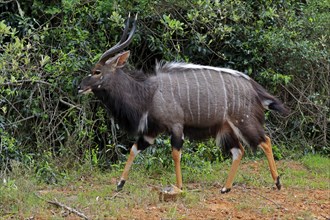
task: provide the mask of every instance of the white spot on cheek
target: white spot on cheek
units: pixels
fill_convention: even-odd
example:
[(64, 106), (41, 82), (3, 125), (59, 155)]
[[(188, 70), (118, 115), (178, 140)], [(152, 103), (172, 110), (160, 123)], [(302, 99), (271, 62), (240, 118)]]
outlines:
[(103, 76), (101, 76), (100, 79), (101, 81), (103, 78)]
[(93, 75), (91, 74), (88, 75), (89, 77)]
[(234, 161), (238, 159), (242, 154), (241, 150), (237, 148), (233, 148), (229, 151), (231, 151), (233, 158)]
[(98, 88), (101, 88), (101, 85), (98, 85)]

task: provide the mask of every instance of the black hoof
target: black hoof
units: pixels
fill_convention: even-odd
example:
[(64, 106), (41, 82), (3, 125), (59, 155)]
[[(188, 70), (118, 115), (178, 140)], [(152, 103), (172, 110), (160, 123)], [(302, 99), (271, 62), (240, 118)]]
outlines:
[(276, 183), (275, 184), (278, 190), (282, 189), (281, 188), (280, 177), (279, 175), (276, 180)]
[(227, 193), (231, 191), (231, 188), (226, 189), (228, 188), (225, 188), (221, 189), (221, 191), (222, 195), (223, 194)]
[(122, 190), (124, 186), (126, 181), (125, 180), (121, 180), (118, 184), (117, 187), (117, 191), (121, 191)]

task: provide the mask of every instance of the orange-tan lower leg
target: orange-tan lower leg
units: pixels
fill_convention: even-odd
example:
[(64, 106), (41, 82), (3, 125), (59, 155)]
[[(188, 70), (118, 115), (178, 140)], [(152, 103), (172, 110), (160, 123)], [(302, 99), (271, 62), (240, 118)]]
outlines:
[(234, 178), (237, 172), (239, 165), (244, 153), (244, 150), (241, 144), (239, 142), (239, 149), (235, 148), (233, 148), (232, 147), (231, 152), (233, 156), (233, 160), (231, 168), (228, 176), (224, 187), (221, 189), (221, 193), (226, 193), (230, 191), (233, 183)]
[(267, 135), (266, 137), (266, 141), (261, 143), (260, 146), (266, 155), (268, 162), (270, 171), (273, 179), (278, 189), (282, 188), (281, 187), (280, 181), (273, 155), (271, 143), (270, 139)]
[(128, 174), (131, 167), (133, 163), (135, 156), (141, 151), (137, 150), (137, 146), (135, 143), (131, 148), (129, 157), (125, 165), (124, 170), (122, 174), (119, 182), (117, 186), (117, 190), (121, 190), (123, 187), (128, 177)]
[(176, 177), (176, 186), (180, 189), (182, 189), (182, 178), (180, 162), (181, 158), (181, 150), (178, 150), (174, 148), (172, 150), (172, 156), (174, 161)]

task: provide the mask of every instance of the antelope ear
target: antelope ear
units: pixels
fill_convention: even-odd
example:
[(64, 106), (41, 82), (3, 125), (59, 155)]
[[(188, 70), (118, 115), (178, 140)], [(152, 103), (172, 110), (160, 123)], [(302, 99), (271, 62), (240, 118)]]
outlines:
[(105, 63), (105, 64), (114, 68), (122, 68), (126, 63), (130, 54), (130, 51), (127, 51), (123, 52), (119, 54), (114, 57), (108, 59)]

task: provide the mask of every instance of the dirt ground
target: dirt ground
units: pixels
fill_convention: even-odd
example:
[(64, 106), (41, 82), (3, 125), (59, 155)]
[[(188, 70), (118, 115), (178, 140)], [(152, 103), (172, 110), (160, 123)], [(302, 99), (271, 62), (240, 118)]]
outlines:
[[(187, 207), (182, 203), (176, 201), (176, 216), (182, 216), (178, 219), (266, 219), (330, 219), (330, 190), (302, 190), (290, 188), (279, 191), (271, 189), (250, 188), (242, 187), (236, 187), (229, 193), (224, 195), (219, 193), (219, 188), (215, 187), (205, 192), (205, 199), (196, 206), (192, 207)], [(152, 205), (146, 209), (137, 208), (133, 210), (137, 219), (164, 219), (164, 212), (170, 211), (164, 207), (168, 205), (161, 204)]]
[[(81, 211), (87, 215), (90, 219), (122, 219), (161, 220), (188, 219), (186, 220), (203, 219), (211, 220), (220, 219), (241, 219), (245, 220), (254, 219), (295, 219), (299, 220), (306, 219), (311, 219), (330, 220), (330, 187), (325, 190), (315, 189), (309, 189), (297, 187), (288, 187), (282, 186), (281, 190), (274, 189), (269, 187), (257, 187), (246, 185), (235, 185), (229, 193), (225, 194), (220, 193), (221, 186), (219, 182), (212, 185), (203, 186), (198, 183), (186, 184), (184, 195), (175, 201), (166, 202), (155, 199), (146, 199), (132, 205), (123, 205), (114, 216), (98, 216), (99, 207), (96, 212), (92, 211), (91, 207), (84, 206)], [(45, 219), (45, 216), (63, 216), (59, 219), (82, 219), (75, 214), (50, 205), (48, 208), (49, 213), (43, 213), (43, 215), (36, 215), (33, 219)], [(137, 194), (132, 193), (127, 190), (119, 192), (112, 192), (108, 199), (111, 203), (124, 202), (132, 204), (129, 199), (132, 197), (141, 197)], [(157, 195), (158, 191), (153, 188), (153, 186), (148, 186), (148, 194)], [(61, 194), (69, 196), (75, 192), (66, 187)], [(290, 163), (290, 168), (298, 170), (302, 169), (301, 165), (294, 163)], [(50, 191), (40, 191), (39, 194), (45, 196)], [(99, 213), (109, 213), (109, 206)], [(251, 163), (242, 165), (243, 170), (252, 164)], [(114, 185), (117, 179), (112, 179), (110, 184)], [(257, 173), (259, 165), (252, 163), (256, 168)], [(93, 188), (102, 186), (93, 185)], [(324, 181), (329, 181), (327, 177)]]
[[(169, 202), (169, 204), (165, 202), (160, 202), (156, 204), (151, 204), (146, 208), (136, 208), (133, 210), (135, 219), (156, 219), (160, 220), (171, 219), (206, 219), (210, 220), (221, 219), (296, 219), (315, 219), (330, 220), (330, 181), (328, 190), (303, 189), (296, 187), (287, 188), (283, 185), (281, 191), (274, 188), (243, 186), (235, 186), (228, 194), (222, 194), (218, 191), (223, 187), (219, 184), (215, 184), (211, 187), (202, 187), (197, 184), (191, 184), (187, 186), (187, 193), (193, 193), (199, 189), (204, 189), (199, 192), (199, 195), (203, 195), (203, 199), (200, 199), (197, 205), (185, 205), (184, 201)], [(301, 165), (294, 163), (290, 163), (290, 168), (298, 170), (302, 169)], [(255, 162), (251, 164), (256, 167), (255, 172), (258, 172), (258, 166)], [(242, 165), (243, 170), (252, 163)], [(173, 218), (167, 213), (173, 212)], [(121, 219), (128, 217), (123, 214)]]
[[(185, 219), (189, 220), (200, 219), (206, 220), (239, 219), (245, 220), (260, 219), (295, 219), (299, 220), (306, 219), (315, 219), (330, 220), (330, 190), (305, 190), (290, 188), (280, 190), (261, 188), (250, 188), (243, 186), (236, 186), (230, 193), (222, 194), (219, 191), (220, 187), (216, 185), (209, 189), (202, 191), (204, 199), (198, 202), (198, 204), (188, 205), (180, 197), (177, 201), (165, 202), (158, 202), (154, 204), (143, 204), (144, 208), (140, 207), (129, 208), (115, 217), (107, 216), (96, 216), (91, 213), (84, 213), (91, 219), (119, 219), (164, 220)], [(73, 220), (78, 219), (83, 219), (72, 213), (65, 212), (53, 207), (51, 212), (47, 216), (57, 216), (62, 215), (63, 219)], [(47, 219), (43, 214), (30, 219)], [(118, 199), (123, 199), (125, 193), (118, 197)], [(196, 185), (188, 187), (194, 188), (192, 192), (196, 190)]]

